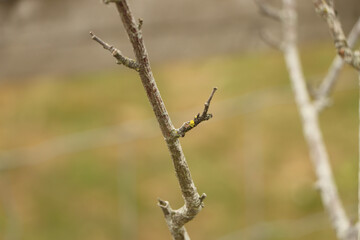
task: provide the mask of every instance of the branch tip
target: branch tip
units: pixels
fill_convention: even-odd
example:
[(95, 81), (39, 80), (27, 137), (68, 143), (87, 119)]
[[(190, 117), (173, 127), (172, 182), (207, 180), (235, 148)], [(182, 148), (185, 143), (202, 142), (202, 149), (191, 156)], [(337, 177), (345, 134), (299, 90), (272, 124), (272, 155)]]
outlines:
[(165, 201), (159, 198), (158, 199), (158, 205), (162, 210), (165, 216), (168, 216), (171, 212), (172, 210), (168, 201)]
[(138, 21), (138, 30), (140, 31), (142, 28), (143, 23), (143, 19), (141, 18), (139, 18)]
[(139, 64), (134, 60), (123, 55), (122, 55), (121, 51), (115, 48), (111, 45), (110, 45), (97, 36), (92, 32), (90, 30), (90, 35), (92, 39), (100, 44), (103, 48), (107, 50), (117, 59), (116, 63), (119, 64), (121, 64), (129, 68), (133, 69), (138, 72), (139, 72), (140, 68), (140, 64)]
[(202, 193), (202, 194), (199, 199), (200, 199), (200, 200), (202, 203), (207, 196), (206, 193)]
[(167, 201), (161, 200), (163, 199), (158, 199), (158, 206), (162, 208), (163, 209), (165, 209), (169, 206), (169, 202)]
[(208, 110), (212, 99), (214, 95), (218, 88), (216, 87), (214, 87), (209, 98), (205, 103), (204, 105), (204, 109), (202, 114), (198, 113), (194, 118), (195, 119), (186, 122), (178, 129), (176, 129), (172, 132), (174, 133), (173, 136), (175, 138), (184, 137), (186, 132), (190, 131), (193, 128), (200, 124), (201, 122), (206, 121), (212, 118), (213, 116), (212, 114), (208, 114)]
[(344, 61), (353, 67), (357, 70), (360, 70), (360, 55), (351, 49), (348, 44), (345, 36), (340, 22), (337, 16), (337, 12), (334, 8), (333, 0), (329, 3), (324, 0), (313, 0), (316, 12), (327, 22), (330, 32), (335, 44), (335, 48), (337, 49), (338, 55), (342, 57)]

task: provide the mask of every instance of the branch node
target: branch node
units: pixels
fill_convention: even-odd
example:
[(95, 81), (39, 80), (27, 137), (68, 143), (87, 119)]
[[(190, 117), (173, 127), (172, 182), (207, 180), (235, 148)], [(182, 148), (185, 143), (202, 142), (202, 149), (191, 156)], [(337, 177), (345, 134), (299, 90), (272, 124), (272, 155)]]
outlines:
[(115, 48), (104, 41), (100, 38), (96, 36), (93, 32), (90, 31), (90, 35), (93, 40), (99, 43), (102, 47), (110, 52), (116, 59), (117, 60), (116, 63), (121, 65), (121, 64), (129, 68), (133, 69), (138, 72), (139, 72), (140, 68), (140, 65), (134, 60), (123, 55), (122, 55), (121, 51)]
[(332, 100), (329, 98), (325, 96), (320, 96), (320, 98), (316, 99), (315, 103), (314, 101), (314, 106), (317, 112), (320, 112), (326, 108), (331, 106), (332, 104)]
[(171, 214), (172, 210), (168, 201), (165, 201), (159, 198), (158, 199), (158, 205), (162, 210), (165, 216), (167, 216)]
[(333, 39), (338, 53), (344, 60), (347, 63), (353, 67), (357, 70), (360, 70), (360, 54), (358, 54), (351, 49), (348, 44), (340, 22), (338, 18), (332, 2), (328, 3), (324, 0), (314, 0), (314, 4), (316, 12), (327, 22), (330, 33)]
[(138, 20), (138, 30), (141, 31), (143, 24), (143, 20), (144, 19), (140, 18)]
[(201, 116), (199, 112), (195, 117), (194, 115), (194, 119), (186, 122), (178, 129), (174, 129), (172, 132), (174, 138), (184, 137), (186, 133), (201, 123), (201, 122), (206, 121), (212, 118), (213, 116), (212, 114), (208, 113), (208, 110), (210, 106), (211, 101), (217, 89), (217, 87), (214, 87), (210, 96), (208, 100), (205, 102), (204, 107), (203, 114), (202, 112)]
[(201, 193), (203, 194), (199, 197), (200, 203), (200, 205), (203, 209), (205, 207), (204, 202), (204, 201), (207, 196), (205, 193)]

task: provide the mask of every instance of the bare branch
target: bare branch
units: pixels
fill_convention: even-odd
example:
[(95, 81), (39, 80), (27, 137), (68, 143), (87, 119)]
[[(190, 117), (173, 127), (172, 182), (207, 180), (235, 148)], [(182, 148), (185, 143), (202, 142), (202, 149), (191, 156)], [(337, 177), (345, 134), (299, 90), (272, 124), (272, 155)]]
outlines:
[(318, 113), (316, 105), (312, 104), (310, 98), (306, 85), (306, 82), (304, 77), (296, 44), (297, 38), (297, 15), (295, 9), (295, 0), (283, 0), (283, 19), (282, 23), (283, 41), (284, 41), (282, 49), (295, 96), (296, 103), (301, 117), (304, 136), (307, 142), (313, 164), (318, 181), (317, 185), (320, 190), (320, 195), (324, 206), (329, 216), (334, 229), (339, 239), (344, 240), (352, 239), (349, 236), (352, 231), (352, 227), (339, 197), (336, 185), (333, 176), (329, 161), (328, 155), (319, 125), (318, 120)]
[(255, 0), (255, 2), (258, 6), (261, 13), (266, 16), (273, 19), (281, 22), (282, 20), (283, 22), (283, 14), (281, 10), (264, 3), (263, 0)]
[(117, 64), (122, 64), (127, 67), (136, 70), (134, 71), (139, 71), (139, 64), (134, 60), (123, 55), (122, 55), (121, 51), (108, 44), (91, 32), (90, 31), (91, 38), (95, 41), (99, 43), (105, 49), (111, 52), (111, 53), (117, 60)]
[(283, 23), (283, 32), (286, 46), (284, 50), (285, 59), (288, 69), (290, 75), (290, 79), (292, 83), (296, 101), (302, 120), (304, 136), (307, 141), (313, 163), (318, 180), (318, 184), (323, 204), (328, 214), (339, 239), (347, 239), (347, 235), (351, 227), (350, 221), (346, 215), (344, 208), (339, 197), (329, 162), (328, 154), (324, 143), (318, 121), (317, 109), (311, 103), (309, 95), (307, 91), (305, 80), (301, 66), (300, 59), (296, 45), (296, 21), (295, 0), (283, 0), (284, 8), (287, 13), (287, 18)]
[[(177, 240), (190, 239), (185, 229), (184, 224), (193, 219), (200, 211), (203, 207), (202, 201), (204, 197), (199, 195), (192, 179), (191, 174), (179, 141), (178, 137), (174, 136), (175, 129), (168, 114), (153, 76), (148, 55), (145, 46), (141, 31), (142, 21), (137, 24), (129, 7), (127, 0), (105, 0), (105, 3), (114, 2), (120, 15), (122, 21), (129, 38), (132, 44), (138, 66), (138, 72), (150, 103), (158, 122), (162, 133), (166, 142), (172, 158), (175, 170), (185, 203), (184, 206), (177, 210), (172, 210), (168, 202), (159, 199), (159, 205), (163, 210), (168, 227), (172, 235), (173, 239)], [(98, 39), (100, 44), (107, 48), (109, 46), (94, 36), (94, 39)], [(205, 106), (205, 115), (207, 115), (208, 106)], [(208, 105), (210, 104), (212, 96), (211, 95)]]
[(349, 47), (340, 22), (337, 16), (336, 12), (332, 6), (328, 4), (325, 0), (313, 0), (314, 2), (316, 12), (322, 17), (324, 18), (328, 25), (330, 32), (335, 44), (338, 54), (343, 58), (345, 62), (354, 67), (355, 69), (360, 70), (360, 51), (354, 51)]
[(195, 119), (186, 122), (178, 129), (175, 130), (175, 136), (178, 137), (184, 137), (186, 132), (187, 132), (194, 128), (202, 122), (210, 119), (214, 116), (212, 114), (208, 114), (208, 110), (210, 105), (210, 103), (217, 89), (216, 87), (214, 88), (213, 88), (212, 92), (208, 100), (204, 105), (205, 106), (202, 114), (198, 113), (194, 118)]
[[(344, 64), (343, 58), (338, 55), (337, 55), (334, 59), (328, 71), (328, 72), (315, 95), (316, 96), (316, 100), (315, 104), (319, 105), (318, 109), (321, 110), (325, 107), (322, 103), (324, 103), (328, 102), (328, 97), (331, 93), (336, 83), (336, 81)], [(353, 27), (348, 37), (348, 44), (350, 48), (353, 48), (356, 43), (356, 42), (360, 35), (360, 18), (359, 18)]]
[[(329, 0), (329, 3), (324, 0), (314, 0), (315, 9), (318, 14), (324, 18), (327, 23), (336, 48), (338, 53), (344, 60), (344, 61), (350, 65), (359, 72), (359, 84), (360, 82), (360, 51), (353, 51), (347, 42), (340, 22), (337, 16), (336, 12), (334, 8), (334, 0)], [(348, 239), (356, 237), (357, 240), (360, 240), (360, 226), (358, 223), (356, 227), (357, 231), (357, 238), (355, 234), (350, 234), (350, 231), (348, 230), (339, 236), (339, 232), (337, 230), (339, 238)], [(359, 184), (358, 191), (358, 221), (360, 218), (360, 186)], [(358, 183), (360, 184), (360, 159), (359, 158), (359, 162)], [(359, 145), (360, 143), (360, 127), (359, 129)], [(359, 118), (360, 116), (360, 107), (359, 109)], [(359, 100), (359, 108), (360, 106), (360, 98)], [(359, 147), (359, 152), (360, 150), (360, 144)], [(351, 228), (354, 229), (354, 227)]]
[(269, 32), (265, 30), (261, 30), (259, 33), (261, 38), (265, 42), (270, 46), (278, 50), (282, 51), (284, 43), (280, 41), (275, 39)]

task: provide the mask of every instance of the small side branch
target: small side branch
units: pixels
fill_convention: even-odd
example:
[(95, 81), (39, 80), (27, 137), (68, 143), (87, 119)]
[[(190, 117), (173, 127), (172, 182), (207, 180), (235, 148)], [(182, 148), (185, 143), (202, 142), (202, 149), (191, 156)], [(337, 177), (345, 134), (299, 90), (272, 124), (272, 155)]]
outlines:
[[(316, 93), (316, 99), (315, 104), (320, 111), (325, 107), (327, 106), (322, 103), (329, 103), (328, 98), (332, 91), (335, 85), (339, 75), (341, 69), (343, 68), (344, 62), (341, 56), (337, 55), (334, 59), (329, 69), (327, 74)], [(360, 35), (360, 18), (359, 18), (353, 27), (348, 37), (348, 44), (350, 48), (353, 48)]]
[(333, 8), (333, 4), (329, 4), (324, 0), (314, 0), (314, 4), (316, 12), (327, 22), (330, 32), (335, 44), (338, 53), (344, 60), (347, 63), (356, 69), (360, 71), (360, 51), (354, 51), (349, 47), (340, 22), (337, 16), (335, 9)]
[(121, 64), (129, 68), (133, 69), (138, 72), (139, 72), (140, 65), (134, 60), (123, 55), (122, 55), (121, 51), (117, 49), (111, 45), (108, 44), (100, 38), (91, 32), (90, 31), (91, 38), (95, 41), (99, 43), (105, 49), (111, 52), (111, 53), (117, 60), (117, 64)]
[(258, 6), (261, 13), (266, 16), (273, 19), (281, 22), (282, 20), (283, 22), (283, 15), (282, 10), (276, 8), (264, 3), (262, 0), (255, 0), (255, 2)]
[(284, 43), (281, 41), (275, 39), (269, 32), (265, 30), (261, 30), (259, 33), (261, 39), (270, 46), (276, 49), (277, 50), (282, 51), (284, 46)]
[(186, 133), (187, 132), (194, 128), (202, 122), (210, 119), (214, 116), (210, 113), (208, 113), (208, 110), (210, 106), (211, 101), (217, 89), (216, 87), (214, 88), (213, 88), (212, 92), (209, 98), (205, 103), (204, 105), (204, 109), (202, 114), (198, 113), (194, 118), (195, 119), (186, 122), (178, 129), (175, 130), (175, 137), (184, 137)]

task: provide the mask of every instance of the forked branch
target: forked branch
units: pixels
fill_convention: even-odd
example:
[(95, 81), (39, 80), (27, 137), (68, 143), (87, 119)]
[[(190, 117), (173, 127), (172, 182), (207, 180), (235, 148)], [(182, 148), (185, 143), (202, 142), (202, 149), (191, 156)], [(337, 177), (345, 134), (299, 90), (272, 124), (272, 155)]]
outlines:
[(283, 0), (283, 18), (281, 22), (282, 26), (282, 33), (283, 43), (281, 49), (283, 53), (290, 78), (298, 110), (302, 121), (303, 133), (309, 149), (310, 155), (316, 175), (318, 187), (323, 205), (330, 218), (332, 225), (336, 232), (338, 238), (342, 240), (354, 240), (354, 228), (351, 224), (349, 219), (346, 214), (337, 190), (332, 171), (326, 147), (324, 143), (318, 120), (318, 110), (316, 105), (311, 101), (303, 72), (297, 47), (297, 14), (295, 8), (295, 0)]
[[(143, 21), (136, 22), (130, 9), (127, 0), (104, 0), (105, 3), (113, 2), (116, 6), (130, 41), (131, 41), (136, 58), (136, 61), (123, 56), (120, 51), (109, 45), (93, 34), (91, 34), (92, 38), (108, 50), (124, 65), (138, 71), (144, 88), (168, 147), (172, 159), (176, 174), (182, 193), (183, 198), (185, 202), (184, 206), (177, 210), (173, 210), (167, 201), (159, 200), (158, 204), (164, 212), (165, 219), (172, 236), (176, 240), (188, 240), (190, 238), (184, 226), (184, 224), (193, 219), (200, 211), (204, 207), (203, 202), (205, 198), (206, 194), (199, 195), (192, 178), (191, 174), (178, 138), (181, 134), (176, 134), (178, 130), (174, 128), (163, 101), (151, 70), (148, 54), (146, 50), (141, 30)], [(193, 127), (203, 121), (210, 119), (212, 115), (207, 113), (212, 98), (216, 90), (215, 88), (206, 104), (202, 116), (198, 115), (199, 120), (194, 121)], [(185, 127), (180, 131), (183, 136), (187, 130), (191, 130)], [(188, 125), (192, 125), (191, 120)]]
[(324, 0), (313, 0), (316, 12), (326, 21), (338, 53), (344, 60), (347, 63), (354, 67), (355, 69), (360, 70), (360, 51), (354, 51), (350, 48), (348, 44), (340, 22), (338, 18), (335, 10), (333, 7), (333, 1), (329, 4)]
[(137, 71), (139, 71), (139, 64), (134, 60), (123, 55), (122, 55), (121, 51), (117, 49), (111, 45), (108, 44), (91, 32), (90, 31), (91, 38), (95, 41), (99, 43), (105, 49), (111, 52), (111, 53), (117, 60), (117, 64), (122, 64), (127, 67), (133, 69)]
[[(340, 55), (337, 55), (334, 59), (329, 69), (327, 74), (315, 94), (316, 101), (315, 103), (317, 106), (318, 110), (322, 110), (329, 100), (328, 99), (335, 85), (339, 75), (340, 71), (343, 67), (344, 63), (344, 61)], [(352, 48), (354, 47), (360, 35), (360, 17), (354, 25), (347, 39), (349, 47)]]

